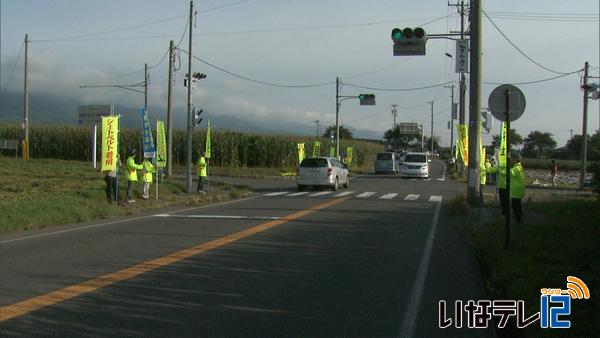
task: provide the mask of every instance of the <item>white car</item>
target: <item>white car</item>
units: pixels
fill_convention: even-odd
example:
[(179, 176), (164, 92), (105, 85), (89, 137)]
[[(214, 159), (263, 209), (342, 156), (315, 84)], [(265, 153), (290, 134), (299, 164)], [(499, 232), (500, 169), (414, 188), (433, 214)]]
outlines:
[(429, 161), (427, 154), (423, 152), (410, 152), (405, 155), (404, 161), (401, 166), (401, 176), (406, 177), (429, 178)]
[(346, 188), (349, 186), (349, 173), (346, 166), (337, 159), (336, 158), (322, 157), (312, 157), (303, 159), (298, 170), (298, 175), (296, 179), (298, 191), (302, 191), (309, 186), (325, 186), (329, 187), (335, 192), (341, 184)]

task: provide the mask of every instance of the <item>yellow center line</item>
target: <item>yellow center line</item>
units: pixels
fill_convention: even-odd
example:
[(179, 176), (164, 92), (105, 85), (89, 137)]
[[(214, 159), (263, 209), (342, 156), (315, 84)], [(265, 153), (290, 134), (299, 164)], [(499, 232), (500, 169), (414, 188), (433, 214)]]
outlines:
[(230, 244), (239, 240), (270, 229), (342, 202), (349, 198), (338, 198), (294, 213), (277, 220), (267, 222), (236, 233), (230, 234), (212, 241), (208, 242), (161, 257), (141, 263), (119, 271), (102, 276), (93, 279), (42, 295), (0, 308), (0, 322), (2, 322), (75, 297), (106, 287), (115, 283), (130, 279), (142, 274), (177, 262), (190, 257)]

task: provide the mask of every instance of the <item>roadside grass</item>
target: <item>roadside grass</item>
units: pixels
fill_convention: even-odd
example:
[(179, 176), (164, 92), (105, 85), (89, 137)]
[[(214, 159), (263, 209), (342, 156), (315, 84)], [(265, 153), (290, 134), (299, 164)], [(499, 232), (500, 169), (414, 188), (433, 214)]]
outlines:
[[(152, 209), (186, 205), (201, 205), (209, 202), (209, 196), (196, 194), (189, 195), (184, 193), (184, 181), (173, 179), (162, 182), (159, 187), (159, 201), (155, 200), (155, 183), (151, 186), (150, 201), (141, 200), (141, 185), (139, 181), (135, 188), (137, 203), (130, 204), (124, 203), (119, 205), (107, 203), (105, 192), (106, 185), (102, 174), (91, 167), (91, 163), (87, 162), (41, 159), (23, 160), (0, 156), (0, 233), (21, 230), (25, 230), (86, 221), (114, 216), (137, 214)], [(211, 202), (230, 200), (249, 193), (249, 188), (211, 183)], [(119, 183), (119, 199), (123, 201), (127, 185), (122, 168)]]
[[(552, 159), (543, 159), (527, 158), (523, 158), (523, 167), (531, 169), (546, 169), (550, 171), (552, 163)], [(555, 159), (556, 164), (559, 166), (559, 171), (568, 170), (580, 170), (581, 166), (581, 161), (575, 160), (571, 160)], [(588, 170), (591, 164), (588, 161)]]
[(462, 230), (466, 232), (477, 256), (484, 285), (489, 299), (525, 300), (526, 317), (540, 311), (540, 288), (557, 288), (566, 289), (566, 276), (574, 276), (583, 280), (590, 289), (591, 298), (587, 300), (571, 300), (571, 315), (562, 317), (571, 321), (571, 328), (567, 330), (540, 329), (539, 321), (524, 329), (516, 329), (512, 317), (512, 328), (497, 329), (499, 337), (518, 336), (530, 337), (545, 336), (562, 336), (566, 334), (570, 336), (587, 337), (597, 336), (600, 326), (600, 322), (596, 319), (599, 308), (598, 296), (600, 291), (600, 251), (598, 243), (600, 236), (600, 204), (595, 198), (531, 202), (523, 224), (512, 227), (513, 238), (509, 249), (504, 248), (505, 226), (503, 218), (498, 216), (497, 221), (476, 225), (468, 220)]

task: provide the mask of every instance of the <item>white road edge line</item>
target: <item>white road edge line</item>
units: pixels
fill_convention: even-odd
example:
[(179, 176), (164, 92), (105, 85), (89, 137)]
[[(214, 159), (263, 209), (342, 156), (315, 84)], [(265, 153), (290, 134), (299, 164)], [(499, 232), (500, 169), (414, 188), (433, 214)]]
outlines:
[(353, 191), (344, 191), (346, 192), (342, 192), (338, 194), (334, 195), (334, 197), (341, 197), (353, 194), (355, 192)]
[(445, 181), (446, 172), (447, 168), (446, 164), (443, 162), (442, 161), (443, 169), (443, 173), (442, 177), (437, 179), (439, 181)]
[(200, 215), (196, 214), (188, 215), (183, 215), (161, 214), (157, 214), (153, 217), (174, 218), (184, 218), (207, 219), (224, 219), (247, 220), (277, 220), (281, 217), (269, 216), (247, 216), (225, 215), (208, 215), (204, 214)]
[(415, 281), (410, 296), (410, 300), (407, 306), (399, 336), (402, 337), (413, 337), (415, 329), (420, 306), (422, 299), (423, 292), (428, 270), (434, 241), (436, 233), (440, 210), (441, 208), (442, 202), (441, 200), (437, 203), (431, 227), (429, 231), (423, 254), (420, 261)]
[[(71, 232), (78, 231), (110, 225), (115, 224), (143, 219), (147, 218), (154, 217), (154, 215), (148, 215), (132, 218), (123, 219), (110, 222), (103, 223), (84, 226), (70, 229), (62, 230), (41, 234), (11, 239), (5, 240), (0, 241), (0, 244), (2, 244), (20, 241), (30, 239), (45, 237), (66, 233)], [(174, 212), (183, 212), (191, 210), (200, 209), (234, 203), (254, 199), (261, 197), (261, 195), (258, 195), (249, 197), (236, 200), (228, 201), (214, 204), (210, 204), (206, 205), (177, 210), (172, 211)]]

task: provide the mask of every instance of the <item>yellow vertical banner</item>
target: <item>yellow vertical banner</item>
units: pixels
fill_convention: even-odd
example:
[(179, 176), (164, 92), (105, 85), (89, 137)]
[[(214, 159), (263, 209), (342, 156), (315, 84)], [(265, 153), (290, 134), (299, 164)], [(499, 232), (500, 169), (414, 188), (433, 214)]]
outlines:
[(166, 165), (167, 153), (166, 140), (164, 122), (157, 120), (157, 162), (156, 162), (158, 167), (165, 167)]
[[(486, 153), (485, 148), (482, 143), (482, 136), (480, 132), (479, 140), (480, 158), (480, 170), (485, 171), (485, 165)], [(481, 128), (480, 131), (481, 133)]]
[(313, 152), (312, 156), (315, 157), (321, 156), (320, 155), (320, 145), (321, 145), (320, 141), (314, 141)]
[(101, 171), (113, 171), (116, 169), (117, 155), (117, 146), (119, 129), (118, 116), (102, 116), (102, 140), (101, 147), (102, 151), (101, 158)]
[(507, 156), (506, 132), (506, 124), (502, 122), (501, 133), (500, 148), (498, 154), (498, 158), (500, 168), (501, 167), (506, 168)]
[(346, 165), (350, 166), (352, 162), (353, 156), (353, 148), (351, 147), (347, 147), (346, 156)]
[(205, 156), (203, 156), (207, 159), (210, 159), (211, 157), (211, 124), (209, 119), (208, 123), (208, 127), (207, 130), (205, 146)]
[(299, 143), (297, 144), (298, 154), (298, 162), (300, 165), (305, 157), (305, 152), (304, 143)]
[(335, 147), (330, 147), (329, 152), (329, 157), (335, 157)]
[(458, 146), (461, 157), (463, 161), (463, 164), (467, 165), (468, 163), (468, 126), (464, 124), (460, 124), (462, 125), (458, 125)]

